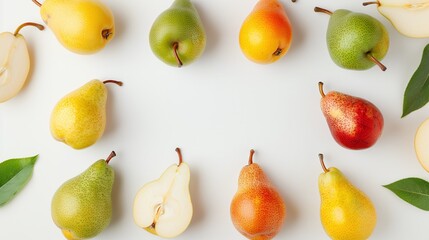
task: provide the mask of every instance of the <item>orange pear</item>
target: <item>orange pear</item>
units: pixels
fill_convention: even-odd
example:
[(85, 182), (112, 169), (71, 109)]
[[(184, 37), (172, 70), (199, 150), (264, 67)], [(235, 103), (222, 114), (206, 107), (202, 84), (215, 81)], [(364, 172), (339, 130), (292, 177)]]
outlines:
[(259, 165), (253, 162), (254, 149), (250, 151), (249, 164), (241, 170), (238, 182), (238, 189), (232, 201), (230, 208), (231, 219), (236, 229), (248, 239), (259, 240), (266, 240), (271, 239), (281, 230), (286, 216), (286, 207), (284, 202), (280, 195), (272, 184)]
[(284, 8), (278, 0), (259, 0), (252, 11), (245, 20), (241, 28), (239, 35), (239, 42), (241, 49), (247, 58), (257, 63), (266, 64), (274, 62), (284, 56), (290, 47), (292, 39), (292, 27)]

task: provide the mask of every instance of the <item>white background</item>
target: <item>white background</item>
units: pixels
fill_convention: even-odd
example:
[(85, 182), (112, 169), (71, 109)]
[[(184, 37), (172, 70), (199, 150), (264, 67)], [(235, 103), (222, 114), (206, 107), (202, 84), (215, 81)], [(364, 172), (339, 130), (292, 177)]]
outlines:
[[(245, 239), (234, 228), (230, 220), (229, 205), (236, 190), (239, 171), (246, 163), (250, 147), (256, 149), (255, 159), (270, 177), (287, 203), (287, 221), (276, 239), (328, 239), (320, 223), (319, 210), (318, 176), (322, 171), (317, 156), (318, 152), (324, 152), (327, 166), (336, 166), (358, 187), (371, 197), (377, 209), (378, 222), (371, 239), (427, 239), (424, 229), (429, 227), (428, 214), (404, 202), (382, 186), (403, 178), (412, 176), (429, 179), (427, 174), (417, 161), (413, 148), (413, 140), (416, 129), (428, 115), (428, 106), (401, 120), (403, 94), (408, 81), (420, 62), (422, 51), (428, 40), (407, 38), (399, 34), (386, 19), (379, 14), (374, 6), (362, 7), (360, 1), (330, 1), (298, 0), (296, 4), (282, 0), (294, 29), (294, 39), (290, 50), (282, 60), (270, 65), (259, 65), (247, 60), (241, 52), (238, 43), (238, 32), (243, 21), (257, 1), (193, 0), (207, 31), (207, 47), (201, 58), (194, 63), (181, 69), (170, 67), (158, 60), (151, 52), (148, 41), (150, 27), (157, 15), (170, 6), (171, 1), (104, 0), (116, 17), (116, 37), (104, 50), (94, 55), (82, 56), (67, 51), (59, 44), (49, 29), (42, 32), (31, 28), (23, 29), (21, 33), (26, 37), (32, 56), (32, 73), (27, 85), (17, 97), (0, 105), (0, 160), (40, 154), (32, 179), (23, 191), (12, 201), (0, 209), (0, 239), (64, 239), (50, 218), (50, 204), (53, 194), (62, 183), (83, 171), (96, 160), (104, 158), (114, 149), (118, 155), (111, 163), (117, 176), (113, 191), (114, 213), (111, 225), (95, 239), (160, 239), (133, 224), (132, 205), (135, 194), (143, 184), (156, 178), (170, 165), (177, 162), (175, 147), (182, 147), (184, 160), (190, 164), (192, 174), (190, 187), (194, 208), (194, 215), (190, 226), (178, 239)], [(388, 69), (385, 73), (375, 67), (366, 71), (342, 70), (331, 61), (326, 47), (325, 36), (329, 16), (312, 12), (315, 5), (333, 10), (343, 8), (370, 14), (384, 23), (391, 37), (390, 49), (383, 62)], [(89, 148), (78, 151), (54, 140), (50, 135), (49, 122), (51, 111), (58, 100), (66, 94), (94, 78), (122, 80), (124, 87), (109, 85), (108, 114), (107, 130), (101, 140)], [(342, 148), (332, 138), (319, 106), (320, 98), (317, 87), (317, 81), (325, 81), (325, 91), (336, 90), (367, 99), (379, 107), (385, 118), (384, 132), (375, 146), (367, 150), (355, 151)], [(29, 0), (10, 1), (0, 0), (0, 31), (14, 31), (17, 26), (26, 21), (41, 22), (38, 8)]]

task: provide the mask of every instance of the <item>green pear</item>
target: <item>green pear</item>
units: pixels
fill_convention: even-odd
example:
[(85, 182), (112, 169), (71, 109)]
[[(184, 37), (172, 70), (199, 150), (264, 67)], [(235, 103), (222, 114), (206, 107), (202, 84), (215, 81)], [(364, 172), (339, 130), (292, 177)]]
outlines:
[(365, 70), (377, 65), (385, 72), (386, 68), (380, 61), (385, 57), (389, 47), (389, 35), (383, 24), (376, 19), (366, 14), (353, 12), (348, 10), (340, 9), (333, 12), (316, 6), (315, 11), (329, 14), (330, 16), (326, 37), (328, 50), (333, 61), (339, 66), (343, 68), (357, 70)]
[(115, 30), (114, 17), (110, 9), (98, 0), (45, 0), (42, 5), (37, 0), (33, 0), (40, 8), (40, 14), (43, 20), (53, 32), (61, 44), (70, 51), (80, 54), (91, 54), (99, 51), (104, 48), (107, 43), (111, 41), (115, 34)]
[(204, 51), (206, 43), (206, 37), (203, 25), (196, 9), (190, 1), (191, 0), (175, 0), (171, 7), (159, 15), (151, 27), (149, 39), (151, 48), (153, 52), (157, 57), (168, 65), (182, 67), (180, 66), (189, 64), (198, 58)]
[(61, 99), (54, 108), (51, 117), (50, 127), (53, 137), (59, 141), (63, 142), (75, 149), (81, 149), (89, 146), (93, 144), (103, 135), (106, 123), (106, 112), (107, 90), (104, 83), (114, 83), (122, 86), (122, 82), (110, 80), (102, 82), (99, 80), (92, 80), (81, 87), (70, 93)]
[(372, 202), (367, 195), (357, 188), (343, 175), (341, 171), (334, 167), (327, 169), (323, 161), (323, 155), (319, 153), (319, 158), (324, 172), (319, 177), (319, 188), (321, 204), (320, 207), (320, 215), (321, 221), (326, 233), (333, 239), (362, 240), (368, 239), (372, 233), (376, 225), (376, 221), (377, 217), (375, 208)]
[(117, 154), (113, 151), (106, 160), (101, 159), (97, 161), (81, 174), (65, 182), (56, 192), (53, 197), (51, 205), (51, 213), (54, 223), (61, 229), (63, 234), (67, 239), (72, 240), (86, 239), (94, 237), (104, 230), (110, 224), (112, 213), (112, 189), (114, 181), (114, 170), (108, 164), (111, 159)]

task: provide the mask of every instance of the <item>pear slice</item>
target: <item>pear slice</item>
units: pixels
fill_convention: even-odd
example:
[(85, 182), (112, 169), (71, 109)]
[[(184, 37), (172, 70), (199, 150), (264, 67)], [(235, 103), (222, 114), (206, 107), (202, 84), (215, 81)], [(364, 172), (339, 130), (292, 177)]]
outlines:
[(429, 119), (426, 119), (420, 126), (417, 131), (415, 137), (414, 145), (416, 154), (419, 161), (425, 170), (429, 172)]
[(190, 174), (190, 170), (188, 165), (182, 161), (181, 153), (179, 148), (176, 149), (179, 156), (179, 165), (175, 164), (171, 166), (162, 174), (160, 178), (146, 184), (140, 189), (135, 198), (133, 212), (135, 223), (140, 227), (155, 235), (166, 238), (172, 238), (177, 236), (186, 230), (191, 221), (193, 213), (192, 203), (189, 190)]
[(41, 30), (45, 29), (42, 25), (34, 23), (24, 23), (16, 29), (15, 33), (6, 32), (0, 33), (0, 103), (8, 100), (17, 95), (24, 85), (30, 69), (30, 57), (26, 42), (23, 36), (19, 32), (24, 26), (34, 26)]
[(364, 3), (364, 5), (373, 4), (378, 4), (378, 11), (391, 22), (394, 27), (402, 34), (409, 37), (416, 38), (424, 38), (429, 37), (429, 24), (427, 24), (429, 21), (429, 0), (380, 0), (376, 2), (370, 2)]

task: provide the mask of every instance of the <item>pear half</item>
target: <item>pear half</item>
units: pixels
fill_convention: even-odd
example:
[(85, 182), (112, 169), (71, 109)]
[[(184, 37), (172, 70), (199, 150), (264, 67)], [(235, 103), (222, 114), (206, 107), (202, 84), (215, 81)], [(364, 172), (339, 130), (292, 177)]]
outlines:
[(135, 198), (133, 212), (135, 223), (140, 227), (155, 235), (166, 238), (172, 238), (177, 236), (186, 230), (191, 221), (193, 213), (192, 203), (189, 190), (190, 174), (190, 170), (188, 165), (182, 161), (181, 153), (179, 148), (176, 149), (179, 155), (179, 165), (175, 164), (171, 166), (162, 174), (160, 178), (146, 184), (140, 189)]
[(30, 57), (26, 42), (23, 36), (19, 32), (24, 26), (35, 26), (41, 30), (45, 29), (42, 25), (34, 23), (24, 23), (18, 27), (14, 33), (8, 32), (4, 32), (0, 34), (0, 103), (9, 100), (18, 94), (26, 82), (30, 68)]
[(416, 132), (414, 144), (416, 155), (420, 163), (423, 167), (425, 170), (429, 172), (429, 119), (426, 119), (420, 126)]
[(370, 2), (364, 3), (364, 5), (373, 4), (378, 4), (378, 11), (391, 22), (394, 27), (402, 34), (409, 37), (416, 38), (424, 38), (429, 37), (429, 0), (379, 0), (376, 2)]

